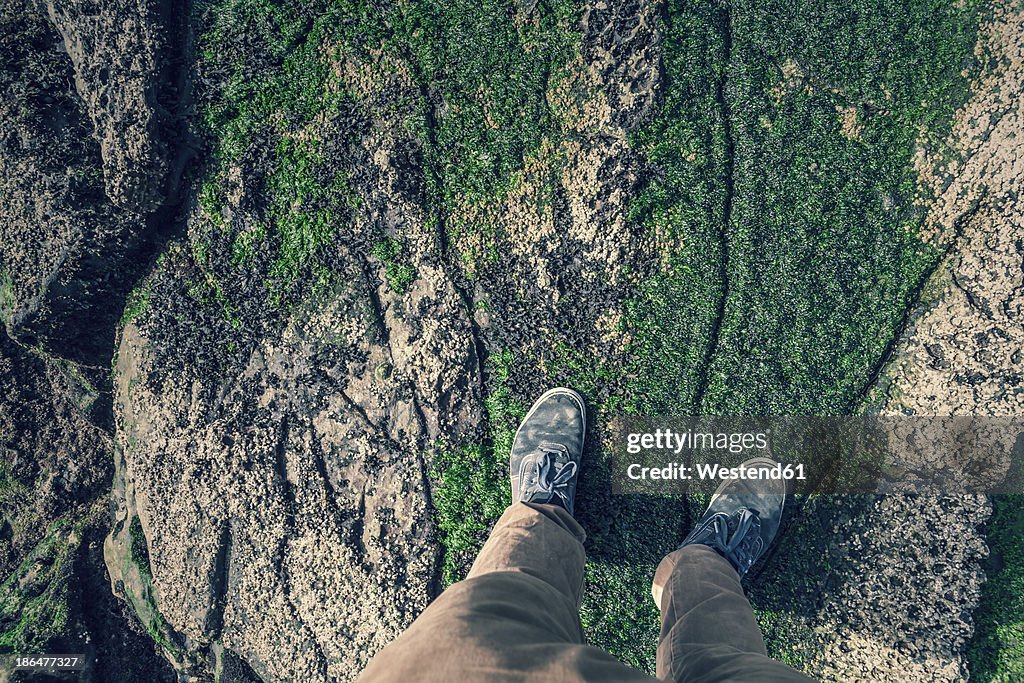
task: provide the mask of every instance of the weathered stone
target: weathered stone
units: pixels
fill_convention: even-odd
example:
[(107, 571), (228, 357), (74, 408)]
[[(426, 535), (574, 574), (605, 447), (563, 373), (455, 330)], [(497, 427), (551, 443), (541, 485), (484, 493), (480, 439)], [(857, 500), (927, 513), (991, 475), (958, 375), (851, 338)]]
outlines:
[(172, 3), (149, 0), (120, 0), (116, 2), (98, 2), (94, 0), (45, 0), (45, 8), (48, 16), (62, 37), (65, 50), (74, 68), (74, 85), (94, 126), (94, 135), (100, 144), (106, 192), (116, 206), (140, 213), (148, 213), (157, 209), (168, 197), (173, 152), (171, 142), (175, 134), (176, 117), (174, 111), (182, 97), (173, 64), (180, 42), (174, 33), (186, 12), (178, 12)]
[[(434, 534), (427, 473), (433, 444), (476, 431), (480, 418), (480, 376), (467, 311), (444, 266), (437, 235), (429, 228), (419, 194), (395, 192), (395, 187), (421, 171), (405, 161), (418, 144), (400, 125), (407, 111), (389, 111), (386, 93), (415, 87), (401, 71), (382, 72), (373, 64), (354, 64), (352, 87), (366, 86), (362, 108), (351, 115), (374, 120), (345, 154), (358, 168), (359, 215), (340, 234), (330, 256), (332, 279), (327, 289), (311, 288), (283, 317), (267, 316), (256, 288), (243, 291), (239, 313), (242, 329), (255, 331), (241, 349), (227, 350), (228, 341), (239, 338), (217, 307), (197, 305), (189, 293), (194, 276), (205, 277), (190, 253), (175, 244), (149, 282), (149, 309), (123, 331), (117, 358), (115, 404), (120, 452), (116, 488), (121, 523), (106, 545), (112, 580), (137, 605), (151, 594), (165, 624), (166, 639), (182, 644), (173, 659), (182, 671), (210, 671), (218, 651), (231, 652), (267, 680), (348, 681), (422, 610), (434, 593), (438, 547)], [(367, 245), (389, 233), (404, 237), (416, 277), (401, 295), (389, 288), (383, 265), (369, 257)], [(137, 516), (144, 531), (152, 577), (151, 583), (130, 563), (130, 521)], [(227, 208), (234, 226), (248, 225), (259, 210), (238, 193)], [(344, 140), (354, 119), (342, 119), (315, 133), (327, 139)], [(198, 212), (191, 217), (189, 240), (200, 240), (209, 218)]]
[[(100, 116), (81, 101), (80, 94), (89, 90), (88, 83), (77, 73), (66, 51), (67, 36), (62, 40), (35, 4), (24, 0), (5, 0), (0, 13), (4, 25), (0, 47), (9, 66), (0, 77), (0, 110), (6, 127), (0, 146), (0, 314), (10, 335), (27, 344), (40, 345), (51, 353), (98, 369), (108, 365), (116, 325), (127, 293), (155, 247), (174, 226), (167, 216), (155, 218), (144, 215), (162, 201), (162, 195), (114, 207), (103, 193), (105, 175), (109, 183), (114, 175), (101, 160), (102, 146), (93, 141), (95, 127), (89, 116)], [(115, 132), (133, 128), (127, 121), (148, 116), (129, 105), (145, 106), (144, 95), (153, 89), (145, 84), (162, 75), (137, 65), (134, 74), (139, 91), (132, 101), (107, 102), (106, 128), (107, 144), (128, 151), (133, 145), (116, 137)], [(117, 21), (95, 26), (91, 19), (82, 23), (80, 41), (117, 40), (126, 35)], [(105, 71), (101, 64), (110, 57), (91, 53), (79, 44), (75, 59), (94, 61), (93, 71)], [(160, 167), (160, 183), (164, 181), (167, 153), (154, 147), (148, 153)], [(103, 92), (120, 91), (116, 73)], [(69, 10), (61, 16), (69, 28), (77, 15)], [(147, 137), (153, 132), (143, 127), (130, 135)], [(138, 16), (134, 24), (149, 20)]]

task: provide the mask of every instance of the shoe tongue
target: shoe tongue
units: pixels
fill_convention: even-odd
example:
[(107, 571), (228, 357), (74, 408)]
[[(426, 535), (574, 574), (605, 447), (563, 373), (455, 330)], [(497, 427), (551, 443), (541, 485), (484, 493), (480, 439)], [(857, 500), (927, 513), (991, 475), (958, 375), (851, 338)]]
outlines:
[(550, 453), (541, 449), (536, 452), (533, 462), (533, 472), (537, 478), (537, 483), (542, 485), (553, 477), (554, 461)]
[(574, 462), (558, 462), (557, 457), (564, 454), (564, 447), (556, 444), (543, 443), (535, 453), (535, 459), (532, 465), (533, 473), (537, 481), (530, 482), (529, 491), (524, 501), (545, 504), (556, 504), (568, 510), (566, 503), (559, 491), (565, 487), (575, 474), (577, 466)]
[[(746, 508), (742, 508), (727, 518), (727, 524), (729, 543), (742, 542), (749, 538), (758, 534), (760, 529), (760, 521), (758, 511)], [(736, 535), (739, 531), (741, 527), (746, 527), (742, 539), (736, 539)]]

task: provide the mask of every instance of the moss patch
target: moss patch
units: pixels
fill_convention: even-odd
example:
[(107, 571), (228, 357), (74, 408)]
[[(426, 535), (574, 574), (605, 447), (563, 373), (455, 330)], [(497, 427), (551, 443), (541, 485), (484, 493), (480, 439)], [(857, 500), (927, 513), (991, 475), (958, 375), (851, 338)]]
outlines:
[(76, 547), (74, 526), (67, 520), (59, 519), (48, 527), (43, 538), (0, 586), (0, 653), (31, 653), (46, 652), (47, 645), (67, 637), (72, 630), (71, 610), (69, 589)]
[[(640, 669), (652, 670), (658, 615), (646, 592), (657, 560), (680, 540), (704, 501), (610, 495), (608, 467), (595, 439), (614, 414), (843, 414), (858, 411), (864, 390), (938, 254), (917, 236), (927, 198), (920, 196), (911, 159), (920, 146), (941, 150), (952, 113), (966, 95), (979, 4), (858, 0), (845, 4), (740, 1), (725, 6), (700, 2), (669, 3), (663, 18), (663, 78), (659, 110), (630, 140), (653, 169), (630, 206), (630, 221), (664, 248), (656, 269), (640, 283), (622, 324), (633, 341), (623, 367), (593, 360), (591, 351), (559, 338), (537, 353), (511, 352), (511, 340), (487, 338), (485, 435), (473, 441), (438, 445), (431, 473), (446, 585), (462, 577), (509, 497), (505, 464), (512, 436), (526, 408), (525, 384), (568, 383), (587, 394), (592, 423), (591, 445), (580, 486), (580, 518), (589, 533), (588, 586), (581, 615), (590, 641)], [(236, 321), (231, 282), (266, 281), (266, 302), (281, 309), (331, 276), (331, 251), (360, 208), (353, 187), (358, 180), (353, 148), (367, 119), (358, 94), (346, 91), (334, 68), (346, 59), (385, 60), (406, 70), (416, 88), (402, 94), (406, 128), (417, 142), (423, 185), (412, 190), (431, 227), (462, 251), (464, 276), (480, 281), (502, 262), (494, 224), (447, 220), (469, 206), (493, 206), (522, 178), (529, 159), (565, 140), (548, 98), (579, 48), (579, 3), (558, 0), (536, 3), (453, 0), (378, 6), (353, 0), (320, 0), (289, 6), (258, 0), (205, 0), (197, 5), (200, 104), (213, 156), (198, 200), (205, 227), (194, 231), (191, 258), (200, 270), (193, 297)], [(805, 615), (786, 607), (787, 592), (814, 590), (791, 577), (812, 574), (823, 550), (814, 547), (775, 567), (783, 576), (758, 584), (752, 592), (774, 656), (798, 665), (807, 659), (797, 648), (807, 635)], [(401, 235), (374, 234), (351, 246), (382, 263), (389, 288), (405, 293), (416, 276)], [(229, 219), (237, 201), (260, 219), (246, 226)], [(558, 198), (545, 189), (534, 197), (540, 214)], [(255, 180), (253, 187), (238, 187), (238, 175)], [(803, 523), (812, 526), (829, 515), (823, 511)]]
[[(212, 147), (211, 162), (199, 194), (199, 207), (209, 222), (209, 239), (213, 247), (228, 252), (229, 258), (206, 259), (210, 245), (193, 249), (197, 265), (207, 271), (215, 289), (220, 290), (220, 282), (255, 268), (265, 272), (268, 303), (280, 308), (303, 292), (305, 285), (323, 280), (330, 269), (324, 260), (325, 250), (336, 241), (338, 231), (349, 223), (358, 201), (351, 187), (351, 164), (346, 161), (346, 146), (357, 138), (353, 129), (347, 136), (333, 124), (352, 106), (353, 98), (333, 73), (333, 63), (346, 24), (344, 14), (347, 3), (317, 2), (307, 6), (277, 5), (257, 0), (224, 0), (198, 3), (194, 10), (200, 29), (200, 95), (203, 127)], [(238, 166), (257, 163), (258, 187), (247, 188), (263, 219), (257, 226), (237, 226), (228, 221)], [(208, 272), (223, 265), (234, 266), (221, 272)], [(232, 305), (220, 303), (226, 312)]]
[(980, 607), (975, 613), (976, 632), (969, 651), (971, 680), (1000, 683), (1024, 680), (1024, 494), (1007, 494), (993, 497), (993, 514), (988, 523), (987, 534), (992, 560), (988, 569)]
[(148, 581), (152, 581), (152, 574), (149, 557), (147, 541), (139, 517), (135, 514), (131, 519), (129, 527), (130, 556), (132, 561), (136, 564), (142, 577)]
[[(912, 158), (917, 144), (942, 145), (954, 110), (966, 95), (968, 80), (960, 71), (969, 60), (977, 27), (977, 6), (935, 8), (927, 2), (894, 7), (884, 2), (860, 2), (843, 9), (804, 3), (740, 3), (725, 8), (698, 2), (669, 5), (663, 34), (665, 78), (660, 116), (633, 138), (659, 172), (632, 204), (632, 218), (672, 246), (659, 269), (629, 305), (627, 324), (635, 340), (624, 409), (641, 414), (842, 414), (856, 411), (864, 388), (938, 253), (915, 237), (922, 218)], [(630, 595), (650, 580), (654, 566), (629, 559), (632, 550), (600, 535), (603, 547), (593, 549), (618, 570), (597, 570), (588, 589), (589, 632), (590, 642), (653, 672), (653, 647), (638, 656), (634, 643), (649, 641), (656, 623), (649, 618), (613, 618), (603, 595)], [(773, 656), (803, 667), (809, 614), (777, 598), (795, 587), (769, 572), (751, 592)], [(633, 500), (610, 505), (622, 514), (697, 516), (706, 502), (699, 496), (673, 508), (664, 501)], [(802, 562), (810, 573), (826, 549), (815, 547), (774, 568), (785, 574)], [(851, 106), (858, 112), (855, 137), (841, 115)], [(648, 613), (626, 596), (631, 615)], [(812, 526), (830, 513), (821, 510), (804, 524)]]
[(149, 304), (150, 290), (148, 285), (144, 284), (131, 292), (127, 298), (122, 316), (121, 323), (122, 327), (137, 319), (147, 311)]
[(398, 240), (388, 237), (376, 243), (371, 252), (373, 256), (385, 266), (385, 278), (391, 290), (400, 294), (405, 292), (415, 278), (416, 272), (415, 267), (404, 258), (404, 251), (402, 243)]
[(489, 438), (483, 442), (439, 447), (433, 461), (431, 476), (434, 483), (433, 494), (437, 521), (444, 550), (442, 566), (442, 582), (446, 586), (464, 578), (492, 527), (511, 500), (510, 484), (508, 477), (508, 456), (518, 423), (525, 414), (527, 407), (513, 400), (509, 386), (510, 368), (515, 359), (511, 352), (506, 351), (491, 356), (489, 364), (493, 389), (485, 404)]
[[(863, 391), (939, 253), (917, 237), (928, 198), (920, 195), (912, 159), (919, 145), (941, 151), (953, 113), (966, 96), (979, 6), (871, 1), (836, 7), (810, 3), (732, 3), (728, 8), (695, 1), (668, 5), (663, 30), (664, 78), (659, 113), (631, 139), (655, 170), (631, 206), (631, 219), (666, 248), (661, 262), (628, 305), (626, 327), (633, 341), (625, 367), (597, 367), (569, 343), (546, 351), (544, 362), (522, 357), (517, 373), (544, 373), (550, 381), (567, 382), (588, 394), (592, 418), (599, 423), (612, 414), (849, 414), (859, 410)], [(590, 534), (588, 582), (582, 614), (589, 641), (631, 664), (653, 672), (657, 619), (647, 592), (656, 561), (679, 540), (705, 501), (611, 497), (601, 452), (589, 452), (581, 486), (581, 519)], [(784, 576), (763, 579), (752, 592), (774, 656), (802, 667), (810, 612), (787, 608), (783, 595), (791, 590), (815, 591), (816, 585), (796, 586)], [(780, 573), (813, 571), (828, 549), (815, 547), (773, 566)], [(457, 458), (483, 458), (496, 472), (504, 453), (466, 449)], [(830, 518), (827, 502), (818, 501), (804, 524), (809, 528)], [(487, 255), (470, 253), (467, 272), (487, 275)], [(505, 185), (497, 181), (478, 188), (480, 197)]]

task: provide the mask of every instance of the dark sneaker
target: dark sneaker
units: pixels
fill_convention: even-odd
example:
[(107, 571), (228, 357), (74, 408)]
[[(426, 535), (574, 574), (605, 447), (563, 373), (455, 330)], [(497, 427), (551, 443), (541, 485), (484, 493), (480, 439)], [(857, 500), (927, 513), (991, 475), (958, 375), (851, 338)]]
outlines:
[[(765, 553), (776, 537), (781, 521), (787, 490), (787, 482), (782, 479), (765, 478), (730, 479), (723, 482), (715, 492), (703, 517), (679, 548), (694, 544), (701, 544), (711, 547), (728, 560), (742, 578)], [(760, 457), (748, 460), (740, 466), (749, 470), (768, 471), (775, 470), (780, 464), (770, 458)]]
[(516, 432), (510, 455), (510, 472), (513, 502), (553, 503), (563, 506), (569, 513), (573, 513), (575, 492), (586, 427), (585, 407), (582, 397), (575, 391), (565, 388), (556, 388), (545, 392), (533, 405)]

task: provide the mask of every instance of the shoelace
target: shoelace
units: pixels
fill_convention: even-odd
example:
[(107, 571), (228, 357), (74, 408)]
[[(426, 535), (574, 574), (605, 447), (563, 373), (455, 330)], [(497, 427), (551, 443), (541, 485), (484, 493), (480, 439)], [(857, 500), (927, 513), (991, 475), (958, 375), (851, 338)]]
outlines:
[[(758, 533), (760, 524), (758, 512), (743, 508), (738, 511), (737, 516), (731, 516), (724, 513), (718, 513), (709, 520), (713, 528), (713, 537), (710, 543), (730, 561), (741, 575), (750, 569), (763, 547), (763, 540)], [(753, 529), (753, 534), (749, 533)]]
[(560, 498), (567, 509), (569, 508), (569, 496), (567, 492), (568, 485), (576, 474), (577, 466), (576, 462), (558, 463), (551, 457), (555, 455), (568, 455), (568, 449), (561, 444), (549, 443), (541, 443), (536, 451), (525, 456), (520, 465), (519, 478), (522, 489), (521, 497), (525, 500), (532, 500), (534, 494), (542, 493), (547, 495), (550, 501), (552, 493)]

